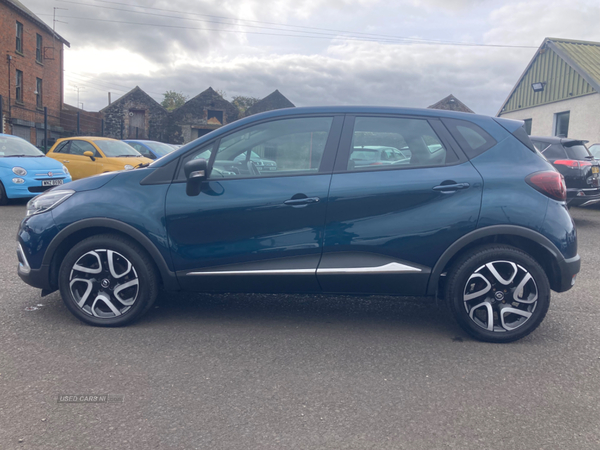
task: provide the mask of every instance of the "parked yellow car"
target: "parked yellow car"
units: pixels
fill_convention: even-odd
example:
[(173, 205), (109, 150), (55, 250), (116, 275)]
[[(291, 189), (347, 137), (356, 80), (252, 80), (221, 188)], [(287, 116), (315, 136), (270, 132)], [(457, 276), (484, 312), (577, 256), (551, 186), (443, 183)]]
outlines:
[(106, 172), (122, 170), (130, 170), (143, 163), (151, 163), (152, 160), (144, 157), (131, 146), (121, 141), (109, 138), (97, 137), (79, 137), (74, 137), (59, 139), (46, 155), (62, 163), (68, 168), (73, 180), (79, 179)]

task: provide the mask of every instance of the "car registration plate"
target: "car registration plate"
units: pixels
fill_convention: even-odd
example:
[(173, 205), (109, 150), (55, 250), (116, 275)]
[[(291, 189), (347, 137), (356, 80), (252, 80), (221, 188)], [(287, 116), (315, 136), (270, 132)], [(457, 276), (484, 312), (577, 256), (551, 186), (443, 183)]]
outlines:
[(600, 167), (598, 166), (592, 166), (592, 173), (597, 174), (600, 172)]
[(63, 184), (63, 180), (61, 179), (58, 179), (54, 180), (44, 180), (42, 181), (42, 185), (43, 187), (50, 186), (58, 186)]

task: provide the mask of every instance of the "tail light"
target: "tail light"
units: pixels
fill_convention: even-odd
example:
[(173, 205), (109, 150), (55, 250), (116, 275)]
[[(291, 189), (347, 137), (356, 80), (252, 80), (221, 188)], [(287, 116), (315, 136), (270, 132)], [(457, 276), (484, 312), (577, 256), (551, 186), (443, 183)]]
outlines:
[(556, 160), (553, 164), (563, 165), (570, 168), (575, 169), (587, 166), (591, 166), (593, 164), (589, 161), (567, 160)]
[(538, 172), (531, 174), (526, 178), (526, 182), (535, 189), (547, 196), (558, 201), (565, 201), (567, 196), (567, 190), (564, 178), (560, 173), (553, 171), (545, 171), (541, 172)]

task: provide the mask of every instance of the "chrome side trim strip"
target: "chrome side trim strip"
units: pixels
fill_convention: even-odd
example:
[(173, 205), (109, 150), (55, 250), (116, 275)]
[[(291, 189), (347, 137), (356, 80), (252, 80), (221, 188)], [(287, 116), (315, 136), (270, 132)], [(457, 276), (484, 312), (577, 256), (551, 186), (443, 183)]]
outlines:
[(297, 269), (277, 269), (255, 270), (219, 271), (193, 272), (186, 273), (186, 276), (206, 275), (283, 275), (306, 274), (322, 274), (326, 275), (345, 274), (383, 274), (394, 273), (421, 272), (422, 270), (418, 268), (398, 263), (392, 262), (382, 266), (368, 267), (342, 268)]
[(186, 276), (195, 275), (277, 275), (300, 274), (315, 274), (315, 269), (271, 269), (267, 269), (265, 270), (249, 270), (227, 271), (218, 271), (196, 272), (190, 272), (186, 274)]
[(414, 267), (394, 262), (382, 266), (368, 267), (344, 268), (319, 268), (317, 271), (318, 274), (356, 274), (369, 273), (378, 274), (393, 273), (416, 272), (421, 272), (421, 269)]

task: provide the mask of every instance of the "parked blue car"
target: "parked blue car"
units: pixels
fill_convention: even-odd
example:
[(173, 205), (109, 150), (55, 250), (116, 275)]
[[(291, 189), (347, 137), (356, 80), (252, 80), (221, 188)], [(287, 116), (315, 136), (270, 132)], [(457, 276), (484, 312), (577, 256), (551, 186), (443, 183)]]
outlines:
[(9, 199), (30, 198), (51, 188), (72, 181), (67, 168), (59, 162), (46, 156), (30, 143), (19, 137), (4, 134), (0, 134), (0, 205), (6, 204)]
[(162, 143), (157, 141), (145, 140), (123, 140), (128, 144), (134, 148), (139, 152), (145, 157), (151, 159), (157, 159), (171, 152), (176, 148), (168, 144)]
[[(550, 304), (550, 291), (564, 292), (572, 287), (580, 267), (575, 227), (567, 209), (564, 179), (532, 145), (520, 121), (446, 111), (396, 108), (325, 107), (284, 109), (251, 116), (214, 131), (140, 169), (86, 178), (31, 199), (18, 234), (18, 274), (24, 281), (47, 294), (58, 289), (68, 309), (83, 322), (101, 327), (130, 324), (150, 308), (161, 288), (166, 291), (307, 293), (416, 296), (436, 296), (448, 303), (458, 323), (475, 338), (492, 342), (510, 342), (530, 334), (543, 320)], [(400, 165), (356, 165), (352, 153), (370, 145), (402, 149), (411, 159)], [(250, 157), (251, 153), (276, 163), (276, 171), (260, 171)]]

